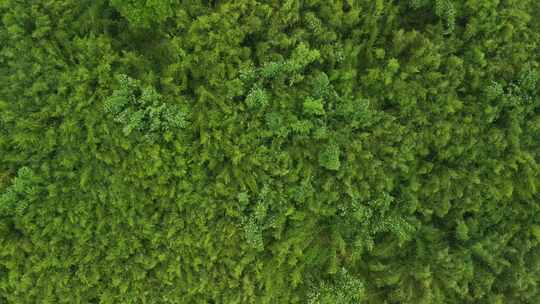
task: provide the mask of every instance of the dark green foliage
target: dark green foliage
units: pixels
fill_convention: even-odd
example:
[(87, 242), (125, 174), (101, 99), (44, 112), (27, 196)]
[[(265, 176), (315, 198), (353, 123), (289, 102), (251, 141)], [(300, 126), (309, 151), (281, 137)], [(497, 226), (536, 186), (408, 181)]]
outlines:
[(540, 303), (540, 2), (531, 0), (417, 0), (297, 1), (250, 0), (220, 1), (163, 0), (29, 1), (1, 0), (0, 5), (0, 253), (0, 303), (226, 303), (369, 303), (437, 304), (442, 303)]

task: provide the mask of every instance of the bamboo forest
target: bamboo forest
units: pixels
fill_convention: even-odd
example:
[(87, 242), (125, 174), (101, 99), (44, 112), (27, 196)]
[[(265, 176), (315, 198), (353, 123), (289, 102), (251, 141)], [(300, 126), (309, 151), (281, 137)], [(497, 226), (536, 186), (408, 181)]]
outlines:
[(540, 304), (540, 0), (0, 0), (0, 304), (411, 304)]

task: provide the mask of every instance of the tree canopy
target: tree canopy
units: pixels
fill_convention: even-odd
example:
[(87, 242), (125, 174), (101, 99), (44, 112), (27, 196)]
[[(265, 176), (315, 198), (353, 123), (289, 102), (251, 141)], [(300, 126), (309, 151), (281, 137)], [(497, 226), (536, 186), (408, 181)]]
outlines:
[(540, 303), (540, 2), (535, 0), (45, 0), (35, 1), (0, 0), (0, 303), (188, 303), (201, 304), (280, 303), (341, 304)]

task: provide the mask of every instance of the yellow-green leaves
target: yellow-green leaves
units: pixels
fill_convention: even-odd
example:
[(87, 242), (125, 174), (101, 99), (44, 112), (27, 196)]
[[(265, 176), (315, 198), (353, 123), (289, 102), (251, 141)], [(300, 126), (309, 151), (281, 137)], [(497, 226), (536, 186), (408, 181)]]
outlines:
[(304, 111), (306, 114), (313, 115), (324, 115), (325, 113), (324, 107), (323, 103), (321, 99), (315, 99), (308, 97), (304, 103), (303, 102)]
[(294, 303), (367, 303), (436, 304), (539, 303), (540, 265), (539, 151), (540, 3), (530, 0), (284, 1), (236, 0), (204, 1), (155, 0), (39, 1), (1, 0), (0, 9), (0, 217), (0, 303)]

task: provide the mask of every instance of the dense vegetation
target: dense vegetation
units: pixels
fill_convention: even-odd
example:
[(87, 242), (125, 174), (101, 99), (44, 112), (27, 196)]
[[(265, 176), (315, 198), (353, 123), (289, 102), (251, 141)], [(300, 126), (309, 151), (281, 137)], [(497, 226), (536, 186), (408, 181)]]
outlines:
[(320, 303), (409, 303), (413, 304), (444, 303), (540, 303), (540, 2), (536, 0), (45, 0), (37, 1), (0, 0), (0, 303)]

